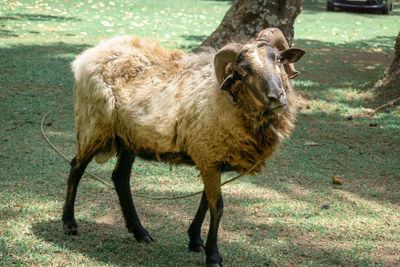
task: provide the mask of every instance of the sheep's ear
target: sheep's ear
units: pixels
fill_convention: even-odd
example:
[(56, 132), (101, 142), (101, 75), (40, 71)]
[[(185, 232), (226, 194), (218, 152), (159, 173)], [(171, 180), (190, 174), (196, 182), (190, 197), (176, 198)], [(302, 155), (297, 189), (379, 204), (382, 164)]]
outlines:
[(285, 50), (280, 53), (281, 58), (281, 62), (284, 64), (287, 64), (297, 62), (305, 53), (305, 51), (301, 49), (295, 48), (290, 48)]
[(221, 90), (230, 91), (231, 88), (235, 81), (234, 75), (232, 74), (230, 74), (222, 83), (220, 87)]

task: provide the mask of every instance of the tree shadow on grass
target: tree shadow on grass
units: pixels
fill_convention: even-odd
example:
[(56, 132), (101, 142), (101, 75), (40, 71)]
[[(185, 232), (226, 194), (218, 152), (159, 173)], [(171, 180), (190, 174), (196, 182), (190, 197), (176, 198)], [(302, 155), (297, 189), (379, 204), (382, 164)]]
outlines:
[[(89, 46), (85, 45), (77, 44), (70, 44), (59, 42), (45, 45), (16, 45), (4, 48), (0, 48), (0, 79), (2, 82), (1, 86), (8, 88), (19, 88), (24, 85), (39, 86), (41, 89), (51, 87), (61, 87), (68, 86), (67, 91), (72, 87), (73, 78), (70, 69), (70, 63), (75, 55), (79, 53)], [(41, 94), (37, 92), (38, 96)]]
[[(373, 91), (374, 86), (377, 81), (381, 79), (386, 68), (391, 62), (395, 37), (393, 36), (379, 36), (372, 39), (339, 44), (300, 39), (296, 40), (296, 46), (304, 48), (307, 52), (303, 59), (295, 65), (303, 72), (295, 82), (295, 86), (298, 91), (307, 93), (310, 99), (317, 99), (327, 101), (339, 101), (351, 107), (356, 107), (374, 105), (378, 105), (386, 99), (376, 99), (377, 93)], [(349, 94), (347, 98), (340, 97), (340, 93), (345, 93), (348, 88), (365, 95), (365, 97), (353, 97)]]
[(45, 221), (37, 223), (32, 226), (33, 233), (44, 241), (51, 242), (58, 246), (78, 254), (82, 253), (97, 262), (108, 264), (128, 265), (145, 264), (156, 264), (162, 254), (167, 255), (177, 250), (182, 248), (175, 244), (175, 247), (165, 247), (159, 242), (155, 242), (151, 245), (147, 245), (136, 242), (133, 237), (122, 231), (121, 227), (116, 227), (112, 225), (80, 220), (80, 234), (77, 236), (68, 236), (63, 233), (60, 221)]
[[(33, 194), (40, 198), (53, 200), (59, 189), (61, 183), (64, 189), (67, 174), (62, 171), (67, 172), (68, 166), (49, 149), (40, 134), (40, 123), (44, 114), (51, 108), (58, 108), (61, 103), (72, 102), (72, 90), (73, 78), (70, 68), (70, 63), (74, 56), (88, 46), (79, 44), (54, 43), (43, 45), (16, 45), (0, 48), (0, 114), (1, 122), (0, 133), (2, 137), (0, 141), (1, 150), (1, 182), (8, 192), (23, 196)], [(68, 126), (73, 132), (73, 124), (69, 122)], [(62, 175), (59, 180), (55, 178)], [(47, 128), (51, 128), (50, 124)]]
[(316, 0), (304, 0), (302, 4), (303, 9), (302, 12), (303, 13), (308, 13), (325, 12), (326, 10), (326, 1)]
[(39, 21), (52, 21), (50, 20), (59, 21), (80, 21), (82, 20), (77, 18), (71, 17), (59, 16), (40, 14), (32, 14), (18, 13), (14, 13), (7, 16), (0, 16), (0, 21), (3, 20), (20, 20)]
[(350, 8), (335, 8), (335, 11), (329, 11), (332, 12), (344, 12), (352, 14), (357, 14), (361, 15), (365, 17), (369, 17), (373, 18), (377, 16), (398, 16), (400, 15), (400, 11), (397, 9), (393, 9), (390, 13), (389, 15), (383, 14), (382, 14), (381, 10), (377, 9), (372, 9), (364, 8), (366, 9)]
[(3, 29), (0, 29), (0, 38), (9, 37), (18, 37), (19, 35), (12, 31)]
[(190, 51), (197, 48), (199, 45), (199, 44), (203, 42), (207, 37), (206, 35), (199, 35), (187, 34), (183, 34), (185, 35), (181, 35), (180, 37), (190, 42), (190, 44), (185, 47), (185, 49)]

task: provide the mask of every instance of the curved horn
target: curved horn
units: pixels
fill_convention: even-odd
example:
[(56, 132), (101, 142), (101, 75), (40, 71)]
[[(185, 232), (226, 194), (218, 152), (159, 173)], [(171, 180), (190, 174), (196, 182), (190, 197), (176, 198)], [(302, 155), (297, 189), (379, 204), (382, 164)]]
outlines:
[(214, 67), (218, 83), (221, 85), (225, 78), (225, 69), (227, 64), (229, 63), (233, 63), (235, 60), (239, 52), (242, 47), (242, 45), (237, 43), (231, 43), (226, 45), (217, 52), (214, 58)]
[[(269, 28), (262, 30), (258, 35), (256, 39), (258, 41), (266, 41), (279, 50), (277, 51), (282, 51), (288, 49), (289, 49), (289, 44), (288, 44), (286, 39), (280, 29), (276, 28)], [(299, 72), (295, 69), (293, 64), (291, 63), (289, 64), (285, 64), (284, 66), (285, 70), (288, 75), (290, 79), (292, 79), (299, 75)]]

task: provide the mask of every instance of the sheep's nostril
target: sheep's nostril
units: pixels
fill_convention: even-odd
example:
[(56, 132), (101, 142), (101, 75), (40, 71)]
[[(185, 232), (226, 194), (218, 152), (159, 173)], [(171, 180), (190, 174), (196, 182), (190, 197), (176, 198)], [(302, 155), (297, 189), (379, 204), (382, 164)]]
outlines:
[(270, 108), (274, 108), (279, 106), (279, 100), (278, 102), (277, 98), (272, 97), (268, 97), (269, 103), (268, 107)]
[(270, 102), (274, 102), (278, 100), (278, 98), (274, 95), (268, 95), (268, 99)]
[(279, 95), (277, 93), (273, 92), (269, 92), (267, 96), (270, 102), (273, 102), (278, 101), (279, 97)]

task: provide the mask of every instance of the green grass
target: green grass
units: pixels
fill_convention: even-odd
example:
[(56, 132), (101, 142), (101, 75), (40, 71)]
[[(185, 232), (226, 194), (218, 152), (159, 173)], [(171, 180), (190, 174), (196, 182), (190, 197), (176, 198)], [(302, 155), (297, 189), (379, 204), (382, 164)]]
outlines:
[[(325, 1), (306, 1), (302, 12), (295, 23), (295, 44), (308, 52), (296, 66), (302, 73), (294, 82), (300, 96), (301, 110), (292, 136), (268, 163), (268, 168), (263, 175), (244, 178), (223, 188), (225, 207), (220, 234), (220, 250), (227, 266), (298, 265), (320, 265), (391, 266), (400, 265), (400, 135), (399, 108), (389, 107), (378, 112), (370, 118), (366, 113), (389, 100), (399, 92), (379, 92), (373, 88), (391, 61), (395, 37), (400, 29), (400, 9), (396, 9), (388, 16), (369, 13), (325, 12)], [(115, 192), (98, 182), (87, 178), (82, 180), (77, 197), (76, 214), (81, 235), (73, 237), (63, 235), (60, 220), (69, 166), (49, 148), (40, 135), (40, 120), (48, 110), (55, 109), (46, 122), (52, 122), (45, 128), (51, 140), (71, 158), (75, 152), (75, 136), (71, 106), (59, 107), (72, 102), (73, 79), (69, 64), (78, 53), (112, 35), (131, 34), (159, 40), (164, 47), (191, 50), (216, 28), (232, 1), (102, 1), (14, 1), (0, 0), (0, 7), (0, 147), (0, 265), (79, 265), (190, 266), (204, 264), (204, 255), (188, 253), (186, 231), (197, 207), (199, 198), (169, 201), (153, 201), (137, 198), (135, 203), (144, 224), (156, 240), (151, 246), (139, 244), (126, 232)], [(168, 196), (196, 191), (202, 188), (196, 169), (183, 166), (173, 167), (171, 172), (168, 165), (137, 160), (133, 167), (132, 188), (137, 193)], [(110, 177), (115, 160), (104, 165), (91, 164), (88, 169), (103, 177)], [(344, 182), (342, 186), (332, 186), (332, 175), (340, 175)], [(303, 146), (308, 141), (316, 142), (319, 146)], [(224, 180), (234, 175), (225, 174)]]

